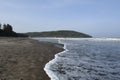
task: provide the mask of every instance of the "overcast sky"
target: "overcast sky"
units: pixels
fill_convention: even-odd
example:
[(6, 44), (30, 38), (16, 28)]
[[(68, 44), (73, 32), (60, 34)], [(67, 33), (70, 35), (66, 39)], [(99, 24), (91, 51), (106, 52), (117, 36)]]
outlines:
[(120, 0), (0, 0), (0, 21), (3, 25), (3, 23), (7, 23), (11, 24), (16, 32), (33, 32), (38, 31), (36, 32), (42, 31), (61, 30), (74, 30), (89, 34), (94, 36), (95, 37), (120, 37)]

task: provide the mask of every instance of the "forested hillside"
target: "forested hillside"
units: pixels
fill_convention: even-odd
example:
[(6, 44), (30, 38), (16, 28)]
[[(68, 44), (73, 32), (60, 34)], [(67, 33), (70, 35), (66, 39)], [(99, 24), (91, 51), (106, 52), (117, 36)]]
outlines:
[(31, 37), (66, 37), (79, 38), (89, 38), (93, 37), (87, 34), (82, 33), (74, 31), (66, 30), (58, 30), (60, 31), (55, 31), (41, 32), (29, 32), (25, 34), (28, 35)]

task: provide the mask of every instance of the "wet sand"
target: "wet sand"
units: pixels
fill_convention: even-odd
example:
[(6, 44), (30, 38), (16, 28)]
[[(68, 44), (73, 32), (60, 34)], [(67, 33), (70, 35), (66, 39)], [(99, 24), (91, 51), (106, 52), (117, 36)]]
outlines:
[(41, 42), (34, 40), (26, 38), (0, 38), (0, 80), (50, 80), (49, 78), (43, 69), (46, 63), (52, 59), (53, 59), (55, 54), (62, 51), (63, 49), (56, 46), (57, 44), (49, 43), (45, 42)]

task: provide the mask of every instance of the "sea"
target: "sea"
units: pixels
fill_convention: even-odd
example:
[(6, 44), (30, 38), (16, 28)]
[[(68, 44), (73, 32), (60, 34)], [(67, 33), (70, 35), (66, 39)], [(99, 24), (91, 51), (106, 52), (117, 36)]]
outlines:
[(46, 64), (44, 69), (48, 75), (51, 79), (52, 80), (120, 80), (120, 38), (36, 38), (41, 41), (46, 41), (56, 43), (64, 44), (64, 51), (57, 54), (56, 54), (54, 59), (50, 61)]

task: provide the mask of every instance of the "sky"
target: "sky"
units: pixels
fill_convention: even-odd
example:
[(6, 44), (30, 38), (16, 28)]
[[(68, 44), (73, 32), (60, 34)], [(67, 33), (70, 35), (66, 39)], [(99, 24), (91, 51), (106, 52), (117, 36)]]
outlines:
[(94, 37), (120, 37), (120, 0), (0, 0), (0, 23), (3, 24), (7, 24), (7, 23), (12, 25), (14, 29), (14, 31), (21, 33), (26, 32), (39, 32), (44, 31), (63, 30), (73, 30), (88, 34), (93, 36)]

